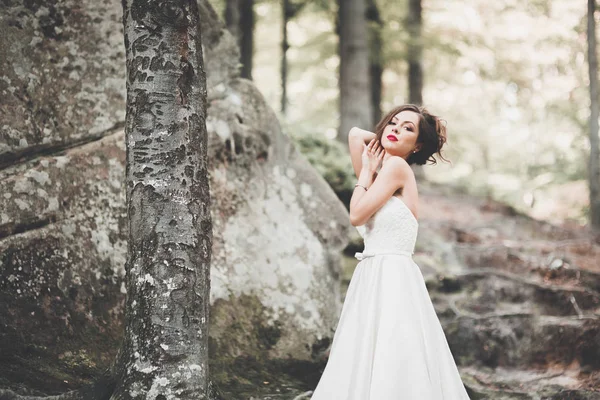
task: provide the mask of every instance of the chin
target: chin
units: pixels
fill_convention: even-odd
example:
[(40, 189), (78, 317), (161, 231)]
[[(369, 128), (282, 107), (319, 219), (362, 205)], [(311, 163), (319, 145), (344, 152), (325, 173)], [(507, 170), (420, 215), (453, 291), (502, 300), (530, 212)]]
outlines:
[(392, 142), (386, 138), (382, 138), (381, 143), (382, 147), (387, 151), (393, 151), (394, 147), (397, 142)]
[(402, 151), (396, 147), (388, 144), (387, 147), (385, 144), (383, 147), (386, 152), (390, 155), (392, 156), (396, 156), (403, 157), (404, 159)]

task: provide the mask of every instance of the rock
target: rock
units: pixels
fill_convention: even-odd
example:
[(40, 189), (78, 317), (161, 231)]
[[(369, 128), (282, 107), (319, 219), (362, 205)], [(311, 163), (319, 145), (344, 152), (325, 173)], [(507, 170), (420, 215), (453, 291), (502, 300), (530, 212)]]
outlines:
[(459, 243), (475, 243), (473, 244), (481, 243), (481, 239), (476, 235), (459, 229), (454, 228), (456, 229), (453, 229), (456, 235), (456, 241)]
[[(55, 394), (80, 386), (111, 365), (122, 333), (127, 222), (123, 187), (125, 150), (123, 132), (117, 128), (124, 122), (124, 68), (120, 2), (63, 1), (49, 7), (38, 2), (3, 2), (0, 25), (6, 34), (0, 40), (2, 75), (0, 89), (7, 98), (0, 106), (11, 117), (3, 121), (0, 149), (0, 299), (5, 305), (0, 311), (0, 386)], [(252, 83), (237, 77), (237, 48), (207, 2), (200, 1), (209, 95), (208, 129), (212, 207), (214, 230), (211, 300), (211, 348), (215, 374), (239, 357), (251, 357), (262, 363), (272, 360), (308, 361), (330, 342), (339, 312), (340, 256), (349, 232), (348, 214), (333, 192), (282, 133), (275, 115)], [(36, 51), (23, 51), (33, 45)]]
[[(600, 249), (586, 230), (556, 226), (521, 215), (511, 216), (511, 212), (495, 203), (479, 206), (483, 200), (458, 194), (426, 193), (421, 195), (422, 208), (416, 258), (423, 271), (430, 294), (471, 399), (499, 400), (504, 399), (545, 400), (556, 399), (600, 399), (598, 391), (600, 332), (600, 277), (597, 260)], [(442, 248), (450, 257), (439, 257)], [(452, 210), (456, 212), (445, 214), (439, 210)], [(553, 260), (562, 260), (554, 263), (555, 269), (549, 268)]]
[(0, 83), (2, 126), (0, 133), (0, 168), (22, 157), (33, 157), (41, 152), (53, 151), (96, 139), (123, 122), (125, 116), (124, 53), (121, 13), (115, 2), (104, 2), (67, 0), (50, 3), (38, 0), (26, 1), (9, 0), (2, 3), (0, 24), (2, 28), (0, 67)]
[[(45, 156), (0, 171), (2, 192), (12, 194), (10, 199), (2, 198), (1, 208), (10, 211), (10, 218), (1, 225), (5, 237), (0, 242), (0, 299), (6, 306), (0, 310), (0, 344), (3, 357), (0, 363), (0, 375), (10, 380), (6, 384), (19, 382), (19, 373), (26, 377), (24, 384), (45, 391), (61, 391), (76, 387), (111, 364), (122, 335), (127, 224), (123, 183), (124, 169), (123, 133), (110, 135), (98, 141), (72, 149), (59, 156)], [(33, 188), (28, 192), (15, 190), (25, 181)], [(11, 199), (17, 199), (29, 206), (22, 210)], [(41, 173), (46, 179), (38, 181), (30, 177)], [(48, 207), (49, 198), (57, 207)], [(38, 194), (43, 189), (45, 198)]]
[(480, 365), (494, 368), (499, 366), (524, 368), (528, 366), (543, 368), (555, 364), (568, 365), (574, 362), (584, 365), (591, 365), (597, 369), (597, 362), (593, 359), (599, 355), (594, 346), (598, 343), (600, 323), (596, 320), (569, 319), (557, 317), (540, 317), (514, 314), (516, 315), (502, 315), (479, 318), (464, 317), (451, 322), (446, 321), (444, 326), (449, 344), (457, 360), (460, 365)]

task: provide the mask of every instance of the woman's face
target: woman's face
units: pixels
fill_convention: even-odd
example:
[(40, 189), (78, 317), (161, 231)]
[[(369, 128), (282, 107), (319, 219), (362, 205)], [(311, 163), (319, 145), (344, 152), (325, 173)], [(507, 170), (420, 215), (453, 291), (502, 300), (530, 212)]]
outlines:
[(392, 155), (407, 158), (414, 150), (418, 150), (417, 146), (419, 119), (419, 115), (412, 111), (405, 110), (395, 115), (384, 129), (381, 139), (381, 143), (386, 152)]

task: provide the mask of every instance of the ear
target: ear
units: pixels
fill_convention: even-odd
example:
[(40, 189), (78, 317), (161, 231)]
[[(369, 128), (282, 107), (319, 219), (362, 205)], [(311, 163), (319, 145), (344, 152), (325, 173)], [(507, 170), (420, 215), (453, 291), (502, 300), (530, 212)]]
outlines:
[(420, 143), (416, 145), (413, 151), (415, 152), (415, 153), (420, 151), (422, 147), (422, 144)]

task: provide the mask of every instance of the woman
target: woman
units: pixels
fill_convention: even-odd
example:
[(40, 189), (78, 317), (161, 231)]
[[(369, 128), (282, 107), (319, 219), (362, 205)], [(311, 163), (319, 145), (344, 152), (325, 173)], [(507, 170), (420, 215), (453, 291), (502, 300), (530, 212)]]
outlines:
[(445, 128), (439, 118), (414, 105), (403, 105), (389, 112), (378, 124), (375, 133), (355, 128), (348, 133), (351, 158), (358, 180), (350, 202), (350, 222), (360, 230), (365, 242), (365, 251), (356, 255), (359, 262), (351, 280), (333, 342), (328, 363), (311, 400), (462, 400), (468, 398), (442, 329), (428, 294), (421, 272), (412, 259), (418, 228), (417, 215), (418, 195), (416, 181), (409, 164), (424, 164), (428, 161), (435, 163), (434, 155), (439, 154), (446, 139)]

